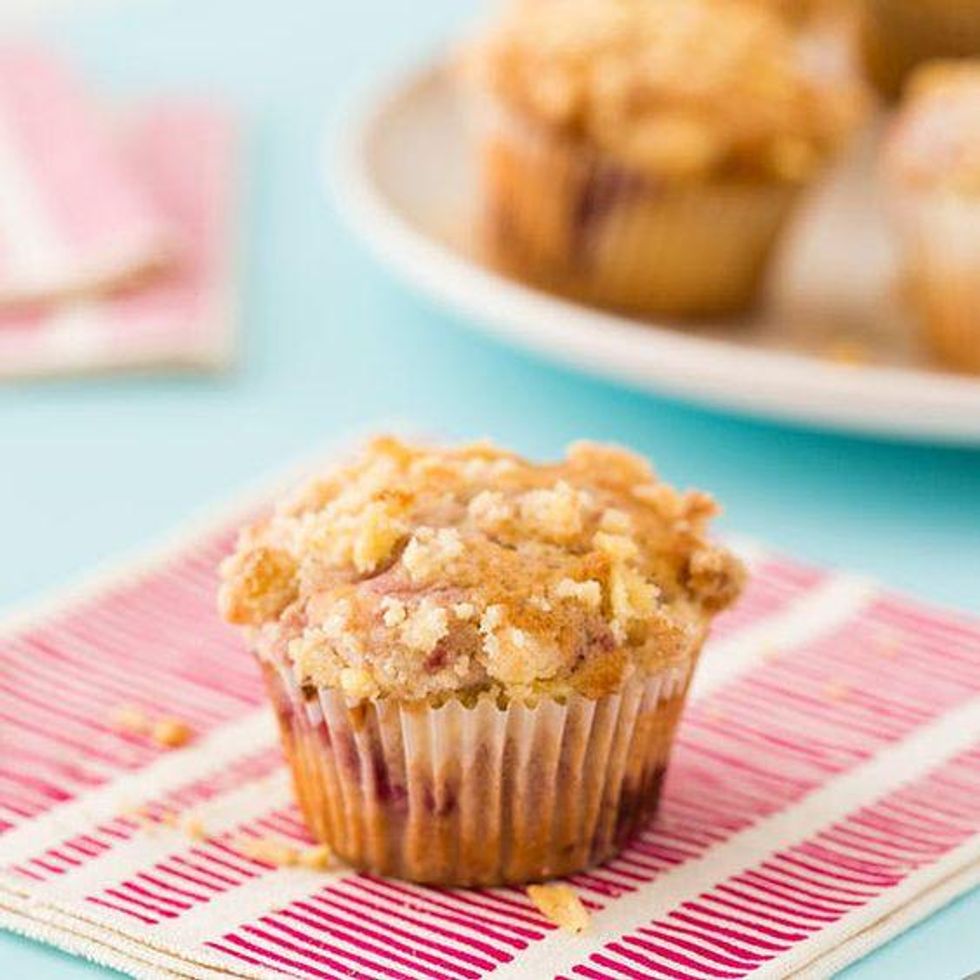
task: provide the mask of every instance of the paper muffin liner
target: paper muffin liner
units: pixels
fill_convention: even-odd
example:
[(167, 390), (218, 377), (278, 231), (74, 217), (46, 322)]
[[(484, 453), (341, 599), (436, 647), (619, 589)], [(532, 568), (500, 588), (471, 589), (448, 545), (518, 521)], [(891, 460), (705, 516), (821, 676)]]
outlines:
[(863, 0), (863, 47), (868, 74), (881, 93), (889, 98), (898, 98), (908, 74), (917, 66), (933, 58), (980, 57), (980, 4), (975, 0)]
[(480, 241), (490, 261), (509, 274), (546, 289), (589, 303), (646, 313), (689, 316), (724, 314), (744, 310), (757, 298), (772, 251), (798, 196), (798, 188), (787, 183), (756, 181), (658, 182), (628, 169), (611, 159), (520, 121), (489, 102), (472, 114), (482, 184)]
[(383, 700), (351, 704), (335, 689), (298, 684), (288, 666), (263, 662), (266, 683), (278, 716), (285, 753), (291, 767), (298, 802), (312, 833), (353, 867), (379, 874), (444, 885), (489, 885), (533, 881), (575, 872), (610, 858), (653, 813), (696, 656), (687, 662), (626, 683), (620, 692), (594, 700), (575, 695), (564, 701), (544, 700), (533, 706), (482, 699), (470, 707), (455, 699), (437, 707)]
[(937, 358), (950, 367), (962, 371), (980, 373), (980, 199), (970, 199), (954, 193), (938, 190), (900, 194), (896, 202), (896, 215), (901, 233), (905, 274), (909, 296), (921, 320), (925, 338)]

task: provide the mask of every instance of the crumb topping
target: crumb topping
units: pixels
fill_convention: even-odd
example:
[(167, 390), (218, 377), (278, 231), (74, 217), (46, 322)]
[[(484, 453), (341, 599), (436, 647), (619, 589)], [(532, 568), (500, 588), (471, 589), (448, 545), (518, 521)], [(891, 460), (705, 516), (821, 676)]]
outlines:
[(973, 197), (980, 197), (980, 65), (970, 61), (942, 61), (927, 64), (916, 71), (908, 83), (905, 102), (896, 119), (886, 149), (886, 167), (893, 176), (905, 183), (925, 188), (943, 189)]
[(756, 177), (793, 182), (805, 180), (852, 129), (864, 100), (853, 80), (826, 77), (798, 47), (793, 32), (769, 0), (586, 0), (565, 0), (561, 3), (528, 2), (512, 4), (481, 40), (472, 45), (464, 62), (467, 78), (517, 117), (543, 124), (558, 135), (595, 147), (641, 173), (658, 178), (689, 179)]
[(595, 698), (616, 689), (636, 670), (653, 671), (689, 655), (702, 641), (712, 615), (736, 599), (745, 575), (739, 560), (707, 539), (707, 526), (716, 509), (711, 497), (699, 492), (680, 493), (659, 481), (644, 459), (619, 448), (578, 442), (559, 463), (537, 465), (483, 443), (449, 449), (409, 446), (390, 438), (375, 439), (353, 464), (313, 480), (241, 535), (236, 552), (223, 563), (220, 605), (226, 618), (245, 627), (260, 655), (285, 660), (302, 683), (338, 688), (354, 701), (385, 696), (406, 700), (489, 694), (509, 697), (562, 696), (575, 691)]
[(410, 539), (402, 557), (403, 563), (413, 583), (425, 582), (437, 576), (444, 570), (448, 570), (455, 559), (460, 558), (464, 551), (463, 543), (458, 530), (454, 528), (440, 528), (421, 527), (417, 529)]

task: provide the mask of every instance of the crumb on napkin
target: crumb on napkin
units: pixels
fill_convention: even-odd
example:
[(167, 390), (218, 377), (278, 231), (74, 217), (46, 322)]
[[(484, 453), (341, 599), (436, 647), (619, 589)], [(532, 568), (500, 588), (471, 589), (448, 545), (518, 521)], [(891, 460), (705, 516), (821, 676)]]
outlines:
[(529, 898), (542, 914), (559, 927), (573, 934), (578, 934), (587, 930), (590, 920), (589, 913), (575, 892), (569, 885), (561, 883), (529, 885), (526, 890)]
[(140, 805), (128, 805), (120, 809), (118, 817), (124, 820), (135, 822), (140, 829), (153, 831), (160, 823), (164, 822), (160, 817), (156, 817), (151, 813), (147, 807)]
[(204, 840), (208, 835), (204, 824), (200, 817), (193, 814), (180, 814), (179, 810), (155, 808), (151, 803), (123, 808), (119, 816), (136, 822), (141, 829), (152, 832), (162, 827), (182, 832), (194, 840)]
[(148, 732), (152, 723), (144, 711), (132, 705), (121, 705), (111, 713), (111, 722), (114, 727), (120, 730), (136, 734), (144, 734)]
[(184, 819), (182, 826), (182, 830), (191, 838), (198, 841), (203, 840), (208, 836), (205, 826), (202, 820), (195, 816), (190, 816)]
[(276, 837), (245, 838), (236, 842), (234, 847), (246, 857), (278, 867), (301, 867), (312, 870), (324, 870), (330, 866), (333, 855), (331, 850), (327, 845), (321, 844), (308, 847), (298, 847)]
[(131, 705), (121, 705), (111, 713), (110, 720), (115, 729), (128, 733), (147, 736), (157, 745), (164, 748), (178, 748), (187, 744), (193, 737), (194, 732), (191, 726), (181, 719), (171, 716), (152, 717), (138, 707)]
[(187, 723), (177, 718), (167, 717), (158, 720), (154, 723), (151, 732), (152, 739), (159, 746), (169, 748), (178, 748), (190, 741), (193, 735), (193, 731)]
[(303, 849), (299, 852), (298, 862), (300, 866), (312, 870), (325, 870), (331, 865), (333, 858), (333, 854), (328, 845), (320, 844), (315, 846)]

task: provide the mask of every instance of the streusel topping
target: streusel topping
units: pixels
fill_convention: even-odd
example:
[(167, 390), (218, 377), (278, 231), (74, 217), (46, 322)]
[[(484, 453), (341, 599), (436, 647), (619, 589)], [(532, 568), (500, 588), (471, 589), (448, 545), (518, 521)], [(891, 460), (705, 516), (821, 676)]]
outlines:
[(667, 179), (702, 179), (722, 175), (798, 181), (808, 177), (855, 123), (857, 94), (850, 85), (834, 84), (812, 72), (796, 49), (792, 31), (779, 15), (756, 0), (570, 0), (553, 2), (527, 1), (510, 5), (502, 19), (472, 48), (465, 64), (478, 89), (490, 92), (509, 112), (546, 126), (559, 135), (599, 149), (641, 173)]
[(737, 598), (745, 572), (736, 558), (707, 540), (706, 525), (717, 509), (709, 497), (699, 492), (679, 493), (657, 479), (645, 460), (625, 450), (588, 443), (573, 444), (562, 462), (540, 466), (484, 443), (449, 449), (414, 447), (388, 437), (374, 440), (355, 463), (312, 480), (240, 536), (237, 550), (222, 566), (221, 610), (229, 621), (246, 626), (260, 655), (287, 660), (300, 681), (339, 688), (355, 700), (387, 695), (403, 700), (488, 692), (514, 697), (579, 692), (594, 698), (617, 688), (634, 670), (657, 670), (690, 654), (702, 641), (711, 616)]
[(980, 196), (980, 64), (966, 60), (933, 62), (917, 70), (908, 83), (906, 101), (899, 113), (886, 149), (886, 163), (892, 176), (912, 185), (945, 189), (970, 196)]

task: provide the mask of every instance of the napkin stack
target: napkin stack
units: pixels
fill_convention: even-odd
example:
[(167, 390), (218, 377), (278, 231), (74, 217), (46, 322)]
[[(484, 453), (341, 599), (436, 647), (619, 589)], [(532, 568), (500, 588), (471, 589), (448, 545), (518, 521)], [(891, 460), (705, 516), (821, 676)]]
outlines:
[(110, 118), (66, 67), (46, 53), (30, 47), (0, 47), (0, 378), (127, 368), (220, 368), (228, 365), (234, 349), (234, 226), (237, 209), (237, 134), (231, 115), (210, 105), (158, 100)]
[[(216, 566), (257, 504), (252, 499), (159, 552), (0, 629), (0, 924), (141, 977), (299, 977), (314, 980), (547, 980), (730, 980), (804, 976), (822, 979), (980, 881), (980, 621), (891, 595), (861, 577), (811, 568), (754, 548), (752, 585), (737, 609), (720, 617), (683, 720), (658, 817), (615, 860), (568, 879), (592, 914), (587, 932), (570, 936), (542, 917), (521, 889), (433, 889), (344, 869), (282, 866), (248, 844), (268, 839), (301, 849), (311, 844), (294, 805), (256, 667), (215, 611)], [(184, 737), (159, 739), (143, 719), (180, 718)]]

